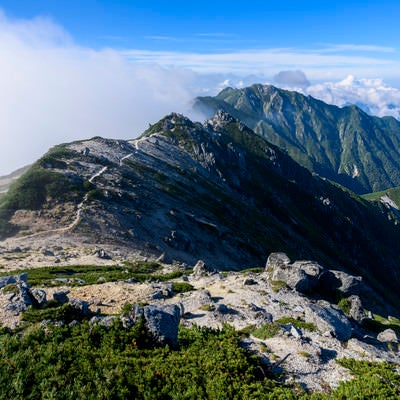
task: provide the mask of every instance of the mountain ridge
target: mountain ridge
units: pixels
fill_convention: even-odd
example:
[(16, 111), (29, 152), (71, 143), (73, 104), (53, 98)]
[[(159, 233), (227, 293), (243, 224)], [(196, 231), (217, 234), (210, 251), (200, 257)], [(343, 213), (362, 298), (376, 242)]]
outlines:
[[(357, 275), (363, 275), (396, 303), (398, 256), (394, 250), (400, 234), (396, 226), (383, 218), (379, 210), (368, 202), (312, 174), (279, 149), (224, 112), (218, 112), (212, 119), (200, 125), (178, 114), (170, 114), (152, 126), (138, 139), (131, 141), (97, 138), (54, 147), (17, 181), (0, 204), (0, 211), (11, 230), (5, 235), (44, 237), (51, 234), (70, 234), (95, 243), (120, 243), (137, 250), (144, 249), (154, 258), (162, 256), (172, 260), (194, 264), (199, 257), (218, 269), (236, 269), (260, 265), (272, 251), (284, 251), (296, 259), (314, 259), (326, 265), (338, 267)], [(26, 184), (36, 182), (36, 191)]]
[(279, 89), (270, 85), (255, 84), (247, 88), (241, 89), (226, 88), (214, 97), (197, 97), (193, 108), (202, 111), (207, 117), (220, 108), (242, 121), (258, 134), (264, 137), (270, 142), (285, 150), (298, 162), (310, 170), (339, 183), (360, 194), (386, 189), (400, 184), (400, 159), (395, 149), (400, 147), (400, 122), (392, 117), (381, 118), (370, 116), (354, 105), (341, 108), (296, 92)]

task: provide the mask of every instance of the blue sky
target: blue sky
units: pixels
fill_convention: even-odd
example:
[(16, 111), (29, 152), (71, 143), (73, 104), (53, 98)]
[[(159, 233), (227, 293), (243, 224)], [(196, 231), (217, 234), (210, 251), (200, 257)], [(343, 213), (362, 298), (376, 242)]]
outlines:
[(112, 1), (40, 0), (30, 1), (13, 0), (1, 2), (1, 6), (10, 17), (30, 19), (39, 15), (52, 18), (70, 32), (79, 43), (89, 46), (101, 47), (105, 45), (149, 49), (180, 50), (191, 51), (193, 45), (197, 45), (200, 52), (226, 49), (276, 47), (311, 47), (324, 42), (344, 44), (386, 46), (396, 46), (396, 33), (399, 33), (398, 22), (400, 7), (399, 1), (267, 1), (269, 0), (248, 2), (234, 1)]
[(398, 39), (400, 35), (400, 1), (254, 1), (250, 2), (228, 1), (182, 1), (6, 0), (0, 3), (0, 175), (32, 162), (55, 144), (99, 135), (127, 139), (137, 137), (147, 126), (171, 111), (183, 113), (194, 119), (201, 120), (202, 116), (193, 114), (191, 103), (196, 95), (213, 95), (226, 86), (242, 87), (258, 82), (300, 91), (339, 106), (355, 103), (368, 112), (379, 116), (390, 115), (400, 119), (400, 63)]
[(1, 6), (8, 17), (18, 19), (30, 19), (40, 16), (47, 17), (62, 27), (76, 44), (98, 50), (106, 47), (126, 51), (126, 56), (136, 62), (156, 62), (161, 65), (193, 68), (201, 72), (227, 72), (230, 67), (233, 72), (271, 75), (281, 69), (290, 68), (307, 70), (316, 80), (353, 74), (371, 77), (384, 77), (387, 81), (400, 84), (394, 69), (398, 67), (399, 59), (398, 48), (400, 3), (396, 1), (256, 1), (249, 2), (231, 1), (112, 1), (40, 0), (30, 1), (12, 0), (1, 2)]

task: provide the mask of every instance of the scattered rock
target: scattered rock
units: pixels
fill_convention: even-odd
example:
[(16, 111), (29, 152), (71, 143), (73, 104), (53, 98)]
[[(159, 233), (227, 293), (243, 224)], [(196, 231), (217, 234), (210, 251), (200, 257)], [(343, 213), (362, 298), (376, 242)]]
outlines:
[(146, 321), (146, 326), (153, 335), (157, 342), (163, 345), (167, 344), (173, 347), (176, 347), (178, 343), (178, 330), (180, 319), (180, 308), (176, 305), (168, 305), (160, 306), (150, 305), (144, 307), (143, 314)]
[(301, 292), (306, 292), (312, 290), (317, 286), (319, 277), (323, 269), (319, 264), (311, 261), (297, 261), (290, 265), (290, 260), (285, 253), (272, 253), (268, 258), (265, 270), (269, 279), (273, 282), (283, 282), (291, 289)]
[(377, 337), (378, 341), (386, 343), (399, 343), (399, 341), (396, 332), (392, 329), (387, 329), (379, 333)]
[(197, 311), (200, 307), (211, 304), (213, 301), (210, 292), (207, 290), (199, 290), (193, 293), (192, 293), (190, 297), (184, 298), (182, 301), (186, 312), (193, 312)]
[(206, 265), (204, 261), (200, 260), (198, 260), (198, 261), (194, 267), (193, 270), (192, 274), (191, 274), (193, 278), (198, 278), (209, 275), (216, 272), (215, 271), (215, 270), (210, 268)]
[(31, 288), (29, 291), (29, 293), (35, 304), (39, 307), (41, 307), (45, 305), (47, 301), (46, 294), (46, 293), (44, 290), (35, 288)]
[(190, 251), (190, 250), (192, 246), (191, 240), (188, 235), (184, 232), (179, 230), (173, 230), (170, 232), (170, 236), (164, 238), (165, 243), (166, 243), (171, 247), (178, 250), (186, 251)]
[(108, 328), (111, 327), (118, 318), (115, 316), (94, 316), (89, 320), (89, 324), (94, 325), (98, 325), (103, 326)]
[(15, 278), (16, 277), (10, 276), (3, 276), (5, 277), (0, 277), (0, 289), (10, 284), (15, 283), (17, 282)]
[(367, 315), (362, 305), (362, 303), (360, 297), (356, 295), (351, 295), (348, 299), (350, 302), (350, 310), (349, 314), (351, 318), (353, 318), (356, 322), (361, 323), (366, 317), (367, 319)]
[(68, 304), (77, 310), (81, 315), (85, 316), (90, 314), (90, 311), (89, 306), (87, 302), (83, 300), (75, 298), (70, 298), (68, 302)]
[(302, 338), (302, 334), (301, 330), (292, 325), (290, 327), (290, 334), (297, 339), (301, 339)]
[(130, 283), (137, 283), (139, 282), (138, 279), (137, 279), (133, 277), (132, 277), (128, 279), (123, 282)]
[(243, 285), (256, 285), (258, 282), (251, 278), (247, 278), (243, 281)]
[(22, 282), (26, 284), (28, 283), (28, 274), (26, 273), (21, 273), (23, 274), (16, 275), (15, 278), (17, 282)]
[(53, 299), (62, 305), (63, 304), (67, 303), (69, 299), (68, 298), (69, 290), (65, 290), (67, 291), (63, 291), (55, 292), (53, 294)]
[(108, 260), (112, 259), (112, 257), (106, 253), (107, 252), (103, 249), (99, 249), (97, 250), (96, 250), (95, 254), (98, 258), (106, 260)]
[(353, 295), (358, 295), (360, 292), (362, 281), (362, 277), (350, 275), (342, 271), (332, 270), (331, 271), (339, 281), (339, 286), (338, 284), (337, 290), (341, 292), (346, 297)]

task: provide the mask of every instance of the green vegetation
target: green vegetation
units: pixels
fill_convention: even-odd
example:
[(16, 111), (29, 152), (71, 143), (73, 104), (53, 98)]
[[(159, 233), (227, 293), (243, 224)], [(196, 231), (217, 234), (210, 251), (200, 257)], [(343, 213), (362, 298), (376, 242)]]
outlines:
[(68, 159), (74, 153), (61, 145), (53, 148), (44, 156), (35, 163), (21, 176), (11, 185), (8, 191), (0, 200), (0, 238), (14, 233), (15, 227), (9, 223), (9, 219), (15, 211), (20, 209), (29, 210), (38, 210), (48, 201), (74, 201), (83, 196), (84, 189), (82, 180), (78, 179), (72, 180), (62, 173), (47, 169), (50, 168), (65, 169), (66, 165), (64, 159)]
[(251, 273), (262, 273), (264, 270), (264, 268), (258, 267), (252, 267), (254, 268), (249, 268), (238, 271), (242, 274)]
[(336, 361), (342, 366), (349, 369), (356, 379), (346, 382), (342, 382), (338, 388), (334, 392), (332, 398), (339, 399), (396, 399), (400, 398), (400, 376), (397, 366), (386, 363), (376, 363), (365, 361), (356, 361), (352, 359), (343, 359)]
[(400, 159), (397, 149), (400, 145), (399, 135), (400, 123), (394, 119), (371, 117), (355, 106), (339, 108), (295, 92), (283, 90), (271, 86), (254, 85), (240, 89), (227, 88), (214, 97), (198, 97), (195, 105), (207, 115), (211, 115), (219, 109), (225, 110), (271, 143), (287, 151), (290, 156), (300, 164), (310, 170), (346, 186), (357, 193), (364, 193), (374, 190), (380, 190), (399, 185), (400, 181), (399, 165)]
[(18, 286), (15, 284), (7, 284), (2, 290), (4, 294), (18, 294), (19, 292)]
[(310, 331), (316, 331), (317, 327), (312, 323), (308, 323), (299, 319), (298, 319), (291, 317), (284, 317), (280, 318), (275, 321), (276, 323), (285, 325), (287, 324), (291, 324), (297, 328), (302, 329), (304, 329)]
[[(40, 267), (41, 268), (2, 272), (0, 275), (18, 274), (27, 272), (30, 286), (39, 286), (48, 287), (65, 285), (67, 283), (72, 286), (81, 285), (89, 285), (99, 283), (119, 281), (134, 278), (141, 282), (151, 279), (155, 280), (166, 281), (183, 276), (183, 271), (177, 271), (165, 274), (160, 273), (161, 265), (155, 262), (136, 261), (132, 263), (126, 263), (122, 266), (88, 266), (88, 265)], [(186, 289), (189, 290), (188, 285), (183, 285)], [(177, 285), (178, 289), (179, 292), (179, 285)]]
[(286, 283), (282, 281), (274, 280), (270, 280), (269, 282), (273, 291), (276, 292), (277, 292), (282, 289), (287, 287)]
[[(194, 327), (190, 329), (180, 327), (178, 349), (156, 346), (142, 319), (130, 330), (123, 329), (118, 320), (109, 328), (84, 322), (73, 327), (48, 325), (44, 328), (34, 326), (18, 333), (5, 329), (0, 330), (0, 399), (49, 399), (152, 399), (227, 399), (284, 399), (288, 400), (303, 399), (325, 400), (332, 399), (398, 399), (400, 395), (400, 375), (397, 367), (387, 363), (376, 363), (346, 359), (338, 360), (339, 364), (348, 369), (354, 376), (353, 380), (342, 383), (330, 393), (306, 393), (297, 384), (292, 387), (283, 386), (278, 376), (273, 376), (257, 357), (240, 346), (241, 335), (227, 325), (221, 330)], [(308, 353), (302, 352), (303, 357), (309, 357)]]
[(195, 289), (194, 286), (187, 282), (174, 282), (172, 283), (173, 287), (173, 292), (176, 293), (182, 293), (190, 291), (192, 291)]
[(337, 305), (346, 315), (349, 315), (350, 313), (351, 307), (351, 303), (349, 299), (347, 298), (341, 298)]
[(280, 329), (279, 325), (275, 323), (267, 323), (257, 327), (253, 325), (248, 326), (241, 330), (241, 333), (247, 335), (251, 334), (253, 336), (263, 340), (274, 337), (279, 331)]
[(387, 195), (399, 208), (400, 206), (400, 187), (396, 187), (387, 190), (366, 194), (362, 196), (365, 199), (369, 201), (379, 201), (381, 197)]
[(79, 310), (73, 307), (67, 303), (67, 304), (60, 305), (56, 303), (49, 302), (44, 309), (39, 309), (31, 307), (22, 313), (22, 320), (28, 322), (33, 323), (40, 322), (46, 320), (62, 321), (66, 323), (70, 323), (74, 320), (82, 320), (82, 316)]
[(71, 327), (54, 327), (47, 333), (42, 329), (36, 329), (22, 335), (11, 335), (4, 332), (0, 337), (0, 396), (5, 399), (132, 399), (251, 399), (264, 398), (273, 393), (276, 398), (296, 399), (294, 394), (271, 379), (265, 378), (260, 361), (239, 346), (240, 337), (232, 328), (226, 327), (222, 330), (215, 330), (206, 328), (180, 329), (179, 339), (180, 347), (175, 350), (155, 346), (141, 322), (131, 330), (123, 330), (118, 322), (109, 329), (84, 323), (79, 326)]
[(210, 312), (215, 310), (215, 306), (212, 304), (204, 304), (199, 307), (200, 310)]
[(389, 319), (376, 314), (373, 315), (374, 319), (366, 319), (363, 321), (363, 325), (365, 328), (377, 333), (378, 333), (390, 328), (397, 332), (399, 335), (400, 333), (400, 320), (397, 319), (392, 317)]

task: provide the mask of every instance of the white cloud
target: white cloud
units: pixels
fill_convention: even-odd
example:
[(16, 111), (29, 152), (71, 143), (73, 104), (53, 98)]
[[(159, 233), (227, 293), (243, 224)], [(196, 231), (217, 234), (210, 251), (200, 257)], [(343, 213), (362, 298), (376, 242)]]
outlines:
[(122, 51), (122, 54), (135, 63), (141, 63), (145, 65), (154, 64), (165, 66), (175, 66), (183, 68), (189, 68), (200, 73), (230, 73), (240, 75), (256, 74), (260, 75), (271, 76), (278, 70), (296, 70), (300, 69), (315, 80), (340, 79), (351, 73), (361, 76), (368, 77), (378, 76), (397, 78), (397, 72), (400, 67), (400, 63), (392, 52), (384, 52), (386, 57), (382, 57), (382, 49), (377, 56), (370, 46), (357, 46), (359, 51), (355, 51), (350, 54), (348, 52), (353, 45), (346, 49), (341, 45), (342, 51), (333, 50), (332, 46), (314, 49), (274, 48), (213, 53), (193, 53), (169, 51), (139, 50), (135, 49)]
[(0, 13), (0, 176), (37, 159), (52, 145), (98, 135), (107, 137), (132, 138), (143, 132), (146, 127), (171, 111), (184, 112), (195, 93), (193, 89), (197, 74), (189, 70), (154, 66), (135, 65), (125, 59), (119, 52), (112, 50), (95, 51), (75, 45), (69, 35), (50, 20), (41, 18), (28, 21), (11, 21)]
[(400, 120), (400, 90), (389, 86), (381, 79), (357, 79), (352, 74), (338, 82), (328, 82), (309, 86), (304, 91), (305, 93), (322, 100), (328, 103), (343, 106), (351, 104), (356, 104), (365, 111), (370, 114), (382, 117), (385, 116), (392, 116)]

